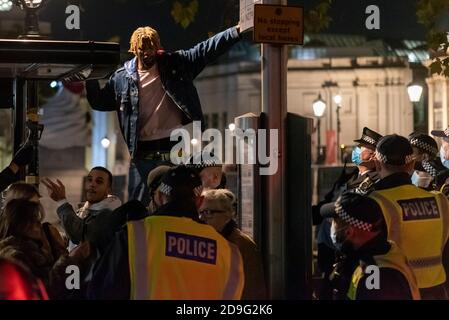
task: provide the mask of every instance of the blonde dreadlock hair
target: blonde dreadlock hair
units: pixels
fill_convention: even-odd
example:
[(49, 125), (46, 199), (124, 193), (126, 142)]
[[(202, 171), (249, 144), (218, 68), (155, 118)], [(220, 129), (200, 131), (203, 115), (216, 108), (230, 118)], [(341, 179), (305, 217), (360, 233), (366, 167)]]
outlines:
[(156, 50), (161, 49), (160, 38), (156, 30), (148, 26), (145, 27), (140, 27), (134, 31), (131, 37), (130, 42), (130, 48), (128, 52), (132, 53), (137, 55), (139, 49), (143, 48), (144, 43), (148, 43)]

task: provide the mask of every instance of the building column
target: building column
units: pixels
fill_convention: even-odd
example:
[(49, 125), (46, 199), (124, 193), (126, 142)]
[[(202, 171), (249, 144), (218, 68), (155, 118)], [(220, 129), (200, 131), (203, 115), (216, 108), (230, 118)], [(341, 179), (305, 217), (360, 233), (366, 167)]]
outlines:
[(434, 82), (433, 78), (429, 77), (430, 78), (426, 78), (426, 83), (428, 87), (428, 130), (429, 130), (428, 134), (430, 134), (430, 131), (434, 129), (435, 122), (434, 121)]

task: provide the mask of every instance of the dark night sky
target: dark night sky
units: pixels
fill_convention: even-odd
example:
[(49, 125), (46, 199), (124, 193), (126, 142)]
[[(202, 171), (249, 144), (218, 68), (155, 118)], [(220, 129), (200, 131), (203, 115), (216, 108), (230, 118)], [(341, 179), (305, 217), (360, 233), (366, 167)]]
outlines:
[[(199, 0), (199, 11), (195, 22), (185, 30), (175, 24), (170, 14), (173, 0), (128, 0), (127, 4), (116, 0), (80, 0), (85, 11), (81, 13), (81, 32), (65, 30), (65, 8), (68, 2), (64, 0), (50, 0), (47, 5), (41, 12), (41, 19), (52, 22), (53, 38), (60, 39), (81, 40), (107, 40), (116, 35), (121, 37), (121, 43), (124, 50), (131, 33), (137, 26), (148, 25), (154, 26), (160, 33), (163, 46), (169, 50), (188, 47), (203, 39), (207, 38), (207, 32), (217, 32), (226, 27), (225, 18), (230, 22), (237, 22), (238, 14), (236, 5), (238, 0)], [(423, 27), (416, 22), (415, 0), (334, 0), (330, 14), (333, 20), (329, 29), (324, 32), (333, 33), (362, 34), (374, 37), (380, 37), (400, 39), (424, 39), (425, 31)], [(365, 8), (371, 4), (379, 5), (381, 16), (381, 28), (378, 32), (365, 29)], [(289, 4), (295, 4), (305, 5), (306, 9), (315, 3), (315, 0), (289, 0)]]

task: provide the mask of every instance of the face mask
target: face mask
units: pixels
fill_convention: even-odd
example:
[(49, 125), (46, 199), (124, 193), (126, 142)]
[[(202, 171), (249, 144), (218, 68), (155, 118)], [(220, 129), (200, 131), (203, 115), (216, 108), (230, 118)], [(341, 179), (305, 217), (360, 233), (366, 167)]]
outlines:
[(449, 160), (447, 159), (445, 159), (445, 151), (443, 147), (444, 146), (441, 146), (440, 151), (440, 158), (443, 165), (447, 168), (449, 168)]
[(419, 176), (418, 171), (414, 171), (412, 176), (411, 178), (412, 182), (415, 186), (423, 188), (427, 188), (430, 184), (432, 180), (432, 177), (429, 175), (420, 175)]
[(353, 149), (352, 154), (352, 162), (358, 166), (359, 165), (362, 163), (361, 154), (362, 151), (360, 147), (357, 147)]

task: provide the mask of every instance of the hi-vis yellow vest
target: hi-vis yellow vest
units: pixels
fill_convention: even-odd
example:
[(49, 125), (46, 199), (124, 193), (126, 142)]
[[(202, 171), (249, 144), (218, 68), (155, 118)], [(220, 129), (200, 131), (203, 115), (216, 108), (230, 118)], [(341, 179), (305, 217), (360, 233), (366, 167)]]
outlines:
[[(416, 278), (404, 255), (394, 242), (390, 241), (391, 249), (384, 255), (373, 256), (374, 261), (379, 268), (389, 268), (397, 270), (401, 272), (405, 277), (408, 282), (413, 300), (421, 300)], [(363, 271), (361, 266), (358, 266), (354, 272), (351, 281), (347, 296), (351, 300), (357, 300), (357, 289), (361, 279), (364, 275)]]
[(413, 185), (403, 185), (398, 187), (375, 191), (368, 196), (377, 202), (382, 209), (388, 230), (388, 238), (394, 241), (404, 253), (416, 276), (419, 288), (429, 288), (445, 283), (446, 276), (442, 261), (442, 253), (448, 237), (449, 225), (449, 204), (444, 195), (438, 192), (428, 192)]
[(226, 240), (210, 226), (198, 223), (188, 218), (167, 216), (151, 216), (142, 220), (128, 222), (128, 250), (131, 286), (131, 299), (140, 300), (154, 299), (159, 300), (185, 300), (240, 299), (244, 286), (243, 264), (240, 253), (237, 247)]

